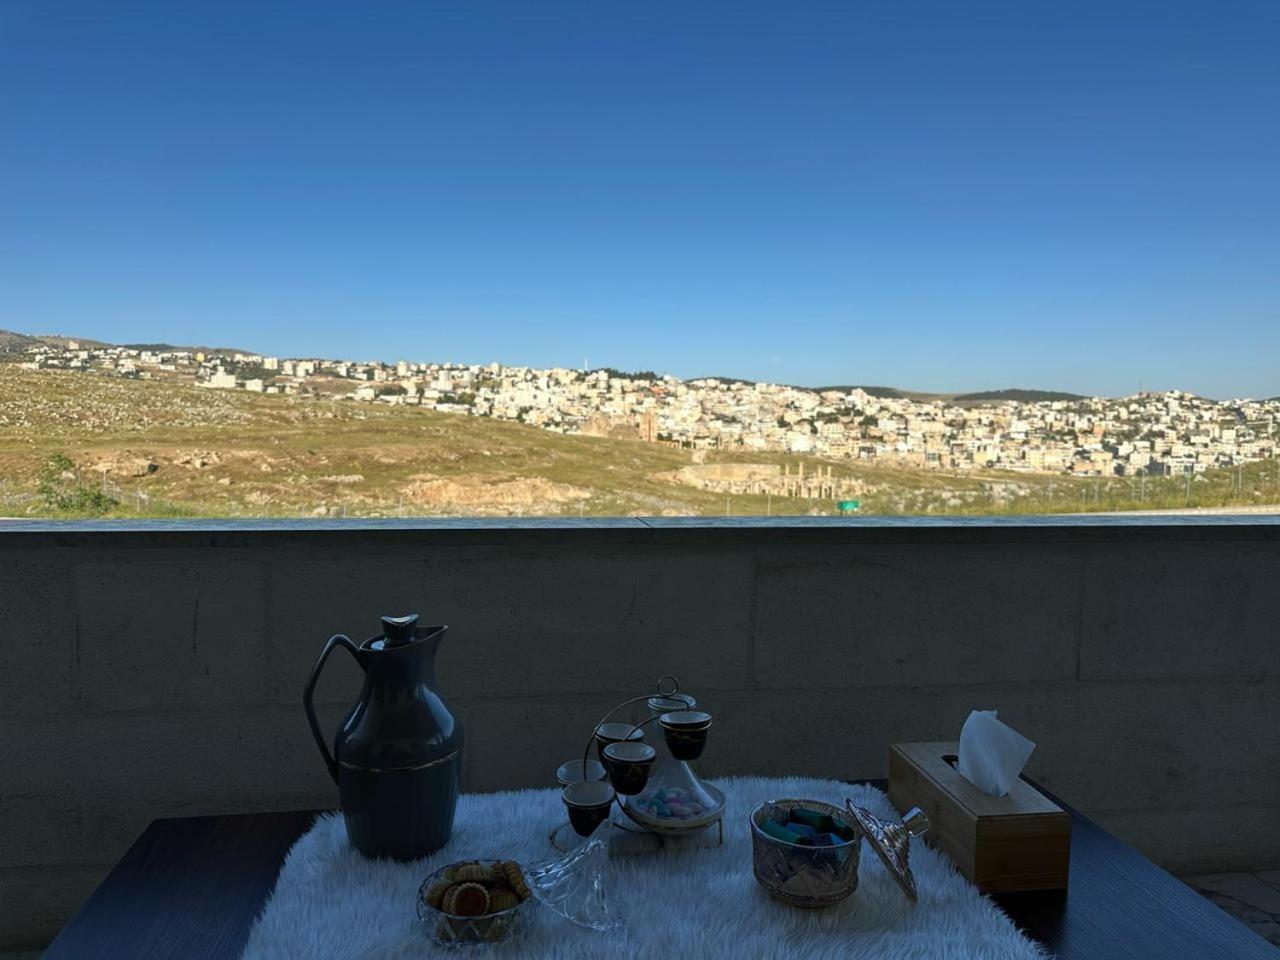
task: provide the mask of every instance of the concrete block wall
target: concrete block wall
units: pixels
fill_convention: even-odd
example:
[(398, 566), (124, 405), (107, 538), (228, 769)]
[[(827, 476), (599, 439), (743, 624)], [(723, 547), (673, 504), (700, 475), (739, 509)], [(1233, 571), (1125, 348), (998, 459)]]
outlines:
[[(1166, 867), (1199, 873), (1280, 863), (1280, 524), (1265, 521), (1159, 522), (752, 523), (637, 520), (588, 523), (382, 522), (173, 525), (10, 524), (0, 534), (0, 949), (36, 948), (48, 942), (148, 823), (157, 817), (333, 806), (336, 794), (309, 734), (299, 699), (307, 673), (329, 634), (372, 635), (379, 614), (412, 611), (451, 628), (438, 660), (440, 686), (467, 726), (466, 790), (552, 784), (555, 766), (580, 751), (593, 723), (608, 706), (672, 671), (717, 717), (702, 769), (711, 776), (750, 772), (854, 778), (884, 776), (891, 742), (953, 738), (971, 707), (991, 707), (1038, 743), (1029, 773)], [(359, 689), (358, 669), (340, 653), (332, 658), (318, 695), (326, 728), (334, 730)]]

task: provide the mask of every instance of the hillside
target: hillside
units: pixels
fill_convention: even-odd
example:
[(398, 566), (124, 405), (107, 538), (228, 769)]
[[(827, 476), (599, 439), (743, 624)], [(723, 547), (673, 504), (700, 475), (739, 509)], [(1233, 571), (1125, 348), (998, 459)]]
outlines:
[(1075, 401), (1089, 399), (1082, 395), (1057, 391), (1015, 388), (956, 394), (908, 390), (886, 386), (850, 385), (830, 385), (810, 388), (816, 391), (834, 391), (847, 392), (858, 388), (871, 396), (883, 399), (906, 399), (918, 402), (944, 401), (950, 403), (968, 403), (1010, 401), (1025, 402), (1060, 401)]
[(1058, 391), (1014, 388), (961, 394), (949, 398), (956, 403), (970, 402), (1013, 401), (1026, 403), (1062, 401), (1077, 401), (1089, 399), (1082, 395)]
[[(832, 514), (832, 501), (717, 492), (688, 482), (719, 463), (764, 471), (805, 464), (810, 474), (820, 461), (780, 453), (710, 452), (700, 455), (666, 445), (560, 434), (517, 423), (350, 401), (285, 397), (70, 372), (25, 370), (0, 364), (0, 516), (75, 515), (52, 507), (39, 494), (40, 472), (60, 453), (73, 465), (58, 481), (114, 498), (113, 516), (722, 515)], [(855, 488), (864, 514), (1031, 513), (1255, 503), (1278, 498), (1274, 464), (1252, 465), (1239, 477), (1227, 470), (1187, 486), (1181, 481), (1149, 481), (1140, 489), (1133, 480), (1088, 481), (1058, 476), (990, 472), (958, 475), (846, 462), (822, 463)]]
[(137, 343), (115, 344), (90, 338), (53, 334), (27, 334), (0, 329), (0, 355), (20, 353), (42, 345), (51, 345), (64, 346), (70, 340), (74, 340), (86, 348), (96, 348), (119, 346), (131, 349), (155, 351), (201, 351), (209, 353), (241, 353), (250, 352), (238, 348), (195, 345), (178, 345), (167, 343)]
[(6, 330), (0, 329), (0, 356), (8, 354), (20, 354), (41, 344), (39, 339), (28, 335)]
[(222, 347), (202, 345), (180, 345), (163, 342), (153, 343), (128, 343), (118, 345), (124, 348), (155, 352), (200, 352), (218, 354), (253, 353), (253, 351), (235, 347)]
[[(84, 484), (99, 485), (122, 503), (119, 512), (164, 515), (590, 515), (725, 513), (725, 496), (676, 483), (668, 476), (692, 462), (690, 453), (666, 446), (553, 433), (515, 423), (349, 401), (300, 399), (57, 371), (36, 372), (0, 367), (0, 469), (9, 516), (45, 512), (36, 498), (39, 470), (55, 452), (72, 459)], [(741, 511), (765, 512), (765, 498), (741, 497)], [(804, 512), (814, 505), (796, 500), (793, 509)]]
[(917, 396), (933, 396), (926, 394), (916, 394), (893, 387), (882, 386), (845, 384), (847, 385), (826, 385), (809, 388), (817, 392), (833, 391), (848, 392), (855, 390), (861, 390), (870, 396), (885, 399), (901, 399)]

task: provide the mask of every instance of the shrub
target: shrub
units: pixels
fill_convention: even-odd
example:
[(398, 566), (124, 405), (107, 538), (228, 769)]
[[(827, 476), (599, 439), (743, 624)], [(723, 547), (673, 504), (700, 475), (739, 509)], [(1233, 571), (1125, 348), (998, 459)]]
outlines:
[(57, 453), (50, 456), (39, 472), (38, 492), (49, 509), (62, 513), (98, 516), (106, 514), (118, 505), (118, 501), (99, 489), (86, 486), (80, 481), (76, 464), (63, 454)]

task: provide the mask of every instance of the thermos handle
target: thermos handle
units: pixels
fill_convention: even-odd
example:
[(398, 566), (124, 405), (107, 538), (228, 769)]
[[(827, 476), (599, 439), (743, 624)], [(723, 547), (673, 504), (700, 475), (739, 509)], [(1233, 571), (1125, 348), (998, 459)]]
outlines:
[(304, 691), (304, 704), (311, 730), (334, 781), (338, 783), (338, 767), (337, 762), (327, 745), (317, 720), (313, 705), (313, 694), (324, 664), (331, 653), (338, 646), (345, 647), (363, 668), (358, 646), (344, 635), (334, 635), (328, 641), (312, 670)]

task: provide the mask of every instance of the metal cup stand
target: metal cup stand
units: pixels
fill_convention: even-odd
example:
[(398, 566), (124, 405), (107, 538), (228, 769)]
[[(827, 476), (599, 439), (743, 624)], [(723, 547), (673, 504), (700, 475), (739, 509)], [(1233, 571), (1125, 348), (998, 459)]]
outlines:
[[(684, 822), (677, 820), (659, 824), (648, 818), (642, 819), (619, 797), (639, 794), (647, 783), (657, 752), (642, 741), (634, 741), (630, 738), (645, 726), (680, 711), (664, 711), (632, 725), (623, 737), (609, 742), (601, 751), (608, 778), (610, 796), (605, 800), (605, 791), (591, 786), (585, 780), (563, 787), (562, 799), (570, 812), (570, 823), (557, 825), (548, 836), (552, 846), (561, 851), (566, 849), (556, 838), (567, 825), (582, 837), (588, 837), (608, 818), (608, 811), (615, 802), (633, 825), (619, 828), (656, 836), (664, 849), (668, 838), (687, 837), (707, 829), (714, 823), (717, 831), (715, 846), (723, 845), (723, 819), (725, 807), (722, 794), (709, 784), (701, 784), (709, 793), (713, 791), (720, 805), (713, 813)], [(626, 699), (614, 705), (594, 727), (584, 749), (580, 770), (586, 771), (592, 745), (598, 742), (597, 733), (619, 709), (634, 703), (655, 699), (674, 699), (679, 693), (679, 681), (672, 675), (664, 675), (658, 679), (655, 691)], [(700, 721), (675, 735), (684, 742), (683, 750), (696, 749), (687, 759), (695, 759), (701, 752), (711, 717), (707, 714), (705, 723)], [(673, 735), (669, 727), (663, 730), (671, 748)], [(590, 794), (591, 804), (582, 803), (582, 794)], [(617, 757), (610, 755), (610, 748), (618, 745)], [(579, 815), (576, 823), (573, 816), (576, 811)]]

